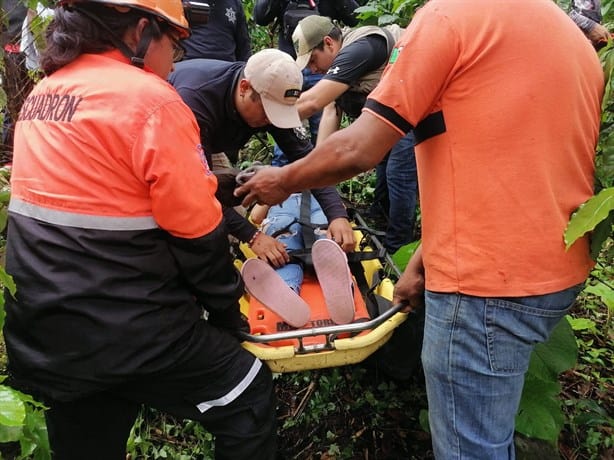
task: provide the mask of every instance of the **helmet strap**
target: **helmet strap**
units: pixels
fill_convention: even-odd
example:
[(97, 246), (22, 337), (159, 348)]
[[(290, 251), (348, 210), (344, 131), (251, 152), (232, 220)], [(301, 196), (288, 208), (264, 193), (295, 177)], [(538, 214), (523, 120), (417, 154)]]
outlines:
[(102, 20), (92, 13), (83, 8), (78, 8), (77, 11), (86, 16), (109, 33), (109, 37), (114, 46), (124, 54), (130, 60), (131, 64), (143, 69), (144, 65), (144, 57), (153, 37), (152, 29), (155, 26), (151, 23), (156, 19), (148, 16), (149, 24), (143, 29), (143, 33), (137, 47), (136, 53), (118, 37), (116, 35)]
[(150, 22), (143, 30), (140, 41), (137, 45), (136, 52), (132, 57), (128, 56), (130, 59), (132, 64), (140, 68), (144, 68), (144, 57), (148, 49), (153, 37), (153, 30), (154, 26), (151, 21), (155, 20), (154, 18), (150, 18)]

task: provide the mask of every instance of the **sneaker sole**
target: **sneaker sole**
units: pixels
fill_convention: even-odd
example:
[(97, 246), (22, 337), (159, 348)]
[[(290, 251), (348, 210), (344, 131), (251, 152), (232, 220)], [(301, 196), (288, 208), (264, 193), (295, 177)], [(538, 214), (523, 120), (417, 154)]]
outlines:
[(315, 241), (312, 247), (312, 256), (314, 268), (325, 299), (326, 304), (331, 318), (336, 324), (346, 324), (352, 322), (354, 318), (355, 312), (352, 284), (352, 277), (349, 269), (346, 255), (339, 245), (333, 241), (328, 239), (320, 239)]

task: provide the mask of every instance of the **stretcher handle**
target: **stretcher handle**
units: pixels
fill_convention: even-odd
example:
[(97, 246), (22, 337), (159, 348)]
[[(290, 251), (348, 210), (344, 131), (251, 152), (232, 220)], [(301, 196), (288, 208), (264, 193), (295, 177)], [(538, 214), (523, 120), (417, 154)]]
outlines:
[(317, 327), (306, 329), (301, 329), (270, 334), (258, 335), (254, 335), (241, 331), (237, 334), (246, 341), (257, 343), (266, 343), (274, 341), (293, 339), (331, 334), (353, 333), (375, 328), (393, 316), (408, 305), (404, 302), (393, 306), (383, 313), (375, 318), (365, 322), (353, 323), (331, 326)]

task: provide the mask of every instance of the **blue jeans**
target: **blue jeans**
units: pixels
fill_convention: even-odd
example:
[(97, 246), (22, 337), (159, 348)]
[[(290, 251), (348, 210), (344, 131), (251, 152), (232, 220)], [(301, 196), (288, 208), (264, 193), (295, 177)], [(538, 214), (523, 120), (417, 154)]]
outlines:
[(388, 223), (384, 244), (389, 253), (394, 253), (401, 247), (413, 241), (417, 198), (418, 192), (418, 180), (414, 148), (415, 140), (413, 130), (398, 141), (388, 154), (376, 167), (377, 182), (375, 196), (375, 200), (379, 201), (388, 217)]
[(426, 291), (425, 324), (422, 354), (422, 361), (425, 375), (429, 410), (429, 420), (435, 457), (439, 460), (457, 459), (494, 460), (515, 458), (513, 439), (516, 415), (531, 354), (535, 344), (546, 341), (555, 326), (567, 312), (583, 285), (579, 285), (552, 294), (515, 298), (486, 298)]
[[(321, 80), (324, 75), (322, 74), (313, 73), (308, 69), (306, 68), (302, 70), (303, 76), (303, 84), (302, 91), (306, 91), (314, 86)], [(309, 127), (311, 136), (311, 140), (314, 146), (316, 144), (318, 128), (322, 115), (322, 110), (312, 115), (309, 119)]]
[[(294, 250), (305, 248), (303, 237), (303, 232), (314, 231), (316, 239), (326, 237), (326, 231), (319, 228), (312, 229), (299, 223), (302, 198), (302, 193), (294, 193), (281, 204), (271, 207), (262, 226), (264, 234), (272, 235), (281, 230), (287, 229), (275, 238), (285, 245), (289, 254)], [(295, 292), (299, 293), (303, 278), (303, 266), (298, 263), (290, 263), (276, 270), (280, 276)], [(317, 200), (311, 194), (311, 211), (310, 220), (311, 224), (326, 226), (327, 220)]]

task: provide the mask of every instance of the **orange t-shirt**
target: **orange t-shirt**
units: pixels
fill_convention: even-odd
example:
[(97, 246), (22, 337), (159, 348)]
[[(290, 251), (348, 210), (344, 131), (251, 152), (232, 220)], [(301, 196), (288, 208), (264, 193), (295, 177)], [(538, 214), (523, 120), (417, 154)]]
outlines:
[(538, 295), (561, 290), (584, 281), (592, 265), (585, 237), (565, 252), (563, 234), (572, 212), (593, 194), (594, 154), (599, 131), (600, 105), (604, 84), (603, 73), (595, 52), (578, 27), (551, 0), (431, 0), (418, 12), (396, 46), (382, 80), (371, 95), (365, 109), (403, 133), (414, 127), (418, 144), (416, 148), (423, 227), (423, 254), (427, 289), (440, 292), (456, 292), (480, 296), (515, 296)]

